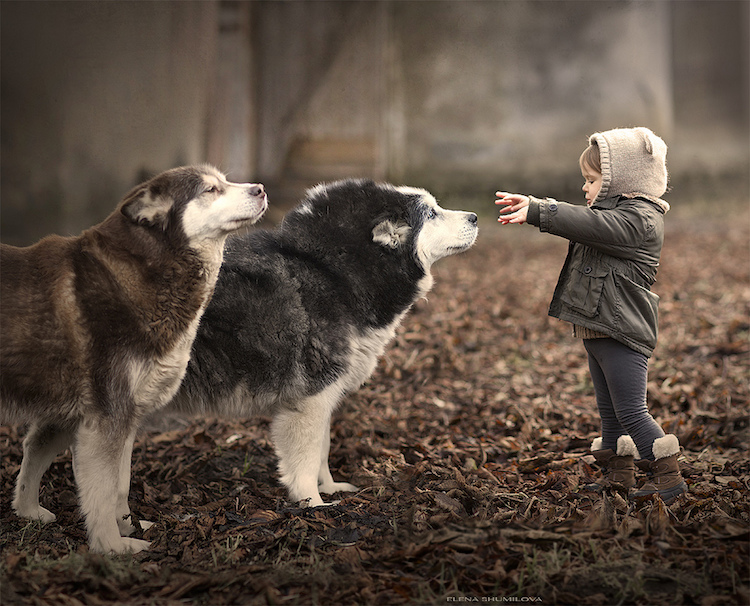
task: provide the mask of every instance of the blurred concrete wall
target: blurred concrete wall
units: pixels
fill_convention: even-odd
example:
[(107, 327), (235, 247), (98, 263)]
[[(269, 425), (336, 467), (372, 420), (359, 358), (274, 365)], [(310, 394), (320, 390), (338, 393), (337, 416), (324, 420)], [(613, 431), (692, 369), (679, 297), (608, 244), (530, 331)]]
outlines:
[(399, 164), (407, 178), (433, 181), (443, 191), (455, 182), (463, 188), (480, 182), (489, 188), (501, 183), (510, 188), (534, 186), (540, 193), (560, 179), (579, 178), (576, 162), (591, 132), (620, 125), (648, 125), (666, 137), (671, 134), (672, 114), (668, 2), (552, 2), (471, 2), (468, 11), (465, 3), (441, 3), (434, 7), (420, 3), (396, 3), (393, 7), (394, 42), (397, 54), (394, 94), (404, 113), (404, 127), (397, 140), (400, 155), (408, 160)]
[(145, 170), (204, 160), (208, 109), (215, 82), (217, 4), (197, 2), (5, 2), (0, 3), (1, 49), (1, 193), (3, 241), (34, 239), (49, 232), (75, 233), (105, 216)]
[(0, 239), (13, 243), (28, 243), (49, 232), (75, 233), (106, 216), (125, 192), (145, 175), (182, 163), (213, 162), (237, 180), (263, 180), (269, 188), (273, 205), (293, 200), (305, 187), (323, 180), (349, 176), (369, 176), (428, 187), (447, 197), (481, 193), (490, 197), (497, 187), (559, 196), (580, 186), (576, 160), (590, 132), (617, 126), (647, 125), (663, 136), (670, 145), (669, 163), (675, 196), (681, 182), (731, 174), (748, 179), (750, 3), (730, 1), (527, 1), (521, 0), (369, 1), (28, 2), (0, 1), (0, 144)]

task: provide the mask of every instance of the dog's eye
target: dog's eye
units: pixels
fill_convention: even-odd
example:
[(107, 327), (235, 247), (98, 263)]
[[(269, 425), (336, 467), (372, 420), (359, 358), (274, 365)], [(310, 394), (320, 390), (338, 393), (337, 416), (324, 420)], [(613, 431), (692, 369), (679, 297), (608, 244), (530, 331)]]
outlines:
[(209, 186), (205, 191), (205, 193), (217, 193), (219, 190), (217, 186), (213, 185), (211, 186)]
[(431, 208), (427, 211), (426, 217), (428, 218), (426, 219), (432, 219), (436, 218), (437, 214), (435, 210)]

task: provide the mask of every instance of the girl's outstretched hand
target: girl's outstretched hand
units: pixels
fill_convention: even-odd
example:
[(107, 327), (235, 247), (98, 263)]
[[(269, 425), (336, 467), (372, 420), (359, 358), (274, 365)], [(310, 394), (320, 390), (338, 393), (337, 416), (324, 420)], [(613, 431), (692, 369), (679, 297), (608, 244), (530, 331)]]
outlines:
[(529, 198), (521, 194), (516, 194), (497, 191), (496, 195), (498, 199), (494, 202), (498, 205), (504, 205), (506, 208), (501, 208), (498, 220), (503, 225), (510, 223), (521, 224), (527, 222), (527, 217), (529, 202)]

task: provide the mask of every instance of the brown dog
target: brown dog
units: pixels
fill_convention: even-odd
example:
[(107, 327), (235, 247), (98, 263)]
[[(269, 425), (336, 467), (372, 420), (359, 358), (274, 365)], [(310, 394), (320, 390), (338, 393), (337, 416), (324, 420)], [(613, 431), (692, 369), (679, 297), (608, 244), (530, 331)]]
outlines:
[(259, 220), (268, 205), (263, 185), (229, 183), (222, 174), (209, 166), (176, 168), (161, 174), (132, 190), (107, 219), (74, 238), (50, 236), (25, 249), (0, 244), (0, 422), (31, 422), (12, 506), (20, 516), (50, 522), (56, 517), (39, 504), (39, 480), (56, 455), (70, 446), (74, 470), (91, 549), (102, 552), (140, 551), (148, 546), (148, 542), (124, 537), (133, 532), (127, 500), (130, 480), (130, 460), (135, 433), (141, 417), (165, 405), (178, 388), (184, 374), (199, 320), (212, 294), (222, 260), (225, 239), (230, 232)]

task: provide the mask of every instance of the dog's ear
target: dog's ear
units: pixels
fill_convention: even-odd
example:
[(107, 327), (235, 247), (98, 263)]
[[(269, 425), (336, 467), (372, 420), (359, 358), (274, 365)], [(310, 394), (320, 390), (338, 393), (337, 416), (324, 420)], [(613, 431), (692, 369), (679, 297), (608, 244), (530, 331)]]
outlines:
[(121, 213), (136, 224), (150, 226), (164, 226), (169, 211), (172, 205), (171, 199), (160, 196), (154, 197), (147, 186), (142, 186), (137, 188), (126, 197), (121, 206)]
[(384, 246), (394, 249), (405, 243), (411, 230), (410, 226), (403, 222), (394, 223), (389, 220), (385, 220), (375, 226), (372, 231), (373, 235), (373, 241)]

